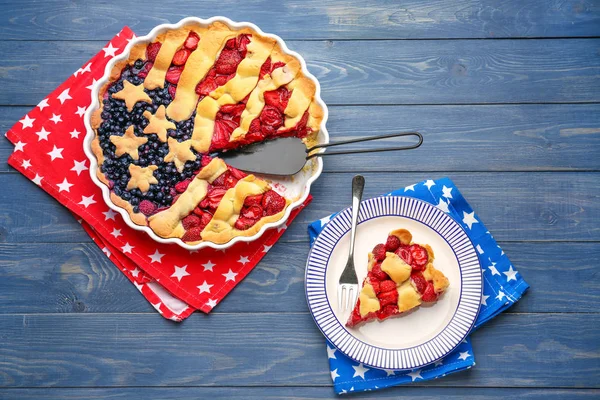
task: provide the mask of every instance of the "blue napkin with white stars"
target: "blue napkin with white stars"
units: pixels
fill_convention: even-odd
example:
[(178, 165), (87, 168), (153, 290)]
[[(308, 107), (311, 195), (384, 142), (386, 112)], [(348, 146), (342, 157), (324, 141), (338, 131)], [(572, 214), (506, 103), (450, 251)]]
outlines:
[[(476, 248), (482, 269), (484, 285), (480, 311), (474, 327), (476, 329), (518, 301), (529, 286), (514, 267), (492, 236), (450, 179), (444, 178), (437, 180), (427, 180), (387, 194), (389, 195), (414, 197), (429, 202), (450, 215), (463, 226)], [(397, 371), (378, 369), (364, 366), (348, 358), (327, 341), (327, 352), (334, 389), (339, 394), (360, 391), (368, 391), (413, 382), (435, 379), (470, 368), (476, 364), (470, 340), (468, 337), (451, 353), (444, 358), (421, 369), (409, 371)], [(308, 228), (311, 246), (318, 235), (335, 214), (309, 224)]]

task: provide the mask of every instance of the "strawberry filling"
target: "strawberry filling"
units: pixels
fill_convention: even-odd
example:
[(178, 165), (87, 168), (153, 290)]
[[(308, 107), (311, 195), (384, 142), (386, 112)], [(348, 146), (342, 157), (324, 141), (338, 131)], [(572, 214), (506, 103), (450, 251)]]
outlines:
[(241, 210), (238, 219), (235, 223), (234, 227), (239, 230), (246, 230), (255, 225), (261, 218), (279, 213), (285, 208), (286, 202), (284, 198), (272, 189), (262, 194), (247, 197)]

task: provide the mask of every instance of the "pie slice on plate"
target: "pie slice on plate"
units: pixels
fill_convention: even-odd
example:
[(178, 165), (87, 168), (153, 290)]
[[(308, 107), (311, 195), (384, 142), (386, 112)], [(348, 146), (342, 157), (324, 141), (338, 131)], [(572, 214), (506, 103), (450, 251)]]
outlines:
[(407, 229), (397, 229), (390, 233), (385, 244), (377, 244), (368, 256), (368, 273), (364, 281), (358, 300), (346, 324), (347, 327), (354, 327), (363, 323), (375, 320), (382, 321), (391, 317), (400, 315), (416, 308), (423, 303), (435, 303), (448, 287), (449, 282), (445, 275), (433, 266), (434, 252), (428, 244), (421, 245), (412, 242), (412, 235)]

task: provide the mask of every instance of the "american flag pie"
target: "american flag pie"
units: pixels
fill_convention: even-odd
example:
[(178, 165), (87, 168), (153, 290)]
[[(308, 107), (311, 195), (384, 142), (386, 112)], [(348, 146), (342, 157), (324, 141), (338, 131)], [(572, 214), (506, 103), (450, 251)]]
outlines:
[(71, 211), (91, 238), (163, 317), (180, 322), (197, 309), (208, 313), (251, 271), (284, 232), (286, 227), (310, 201), (310, 197), (299, 207), (292, 211), (287, 223), (278, 228), (269, 230), (255, 241), (248, 243), (237, 243), (225, 251), (206, 248), (199, 251), (189, 251), (177, 245), (153, 242), (145, 233), (130, 228), (119, 215), (105, 204), (99, 187), (93, 182), (89, 174), (90, 163), (83, 151), (83, 139), (86, 134), (83, 118), (91, 102), (91, 90), (104, 73), (107, 62), (122, 52), (134, 35), (126, 26), (97, 54), (88, 61), (9, 130), (5, 135), (15, 146), (8, 163), (52, 196)]

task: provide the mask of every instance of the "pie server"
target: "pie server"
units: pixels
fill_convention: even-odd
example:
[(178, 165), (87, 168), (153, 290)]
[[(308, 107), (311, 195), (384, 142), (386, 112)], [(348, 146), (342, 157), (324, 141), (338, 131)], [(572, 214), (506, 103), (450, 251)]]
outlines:
[[(314, 157), (345, 154), (406, 150), (418, 148), (423, 142), (423, 136), (418, 132), (403, 132), (391, 134), (367, 137), (318, 145), (308, 148), (302, 140), (296, 137), (279, 138), (267, 141), (256, 143), (236, 149), (217, 154), (217, 156), (233, 167), (248, 172), (284, 176), (293, 175), (302, 170), (307, 161)], [(315, 152), (316, 150), (348, 144), (407, 136), (412, 136), (418, 139), (417, 143), (403, 146), (323, 152)]]

